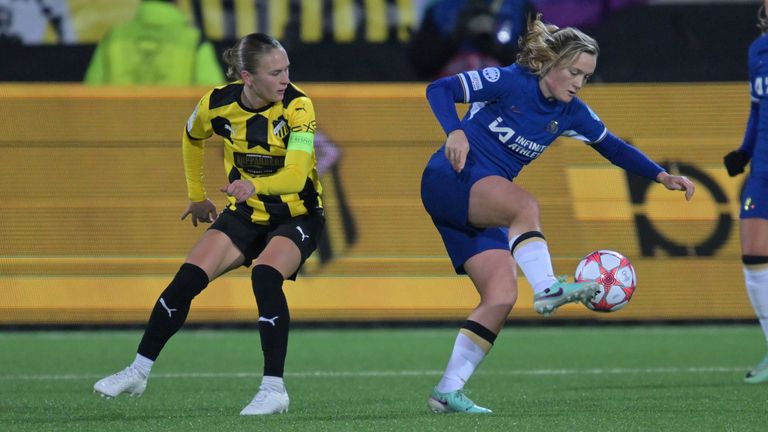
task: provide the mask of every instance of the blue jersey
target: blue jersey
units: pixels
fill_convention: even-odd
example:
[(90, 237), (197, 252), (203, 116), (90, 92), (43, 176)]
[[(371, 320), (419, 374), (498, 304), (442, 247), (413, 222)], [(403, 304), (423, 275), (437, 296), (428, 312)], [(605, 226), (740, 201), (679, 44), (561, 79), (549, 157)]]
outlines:
[(752, 156), (751, 168), (750, 173), (768, 176), (768, 35), (763, 35), (755, 40), (751, 45), (748, 52), (749, 77), (751, 85), (751, 95), (753, 106), (750, 116), (750, 121), (756, 133), (748, 133), (742, 148)]
[[(469, 150), (462, 170), (457, 173), (442, 148), (432, 155), (422, 175), (421, 190), (422, 202), (441, 235), (456, 272), (465, 273), (463, 265), (471, 257), (490, 249), (509, 250), (509, 231), (507, 227), (478, 228), (469, 223), (470, 194), (474, 184), (484, 178), (492, 176), (503, 176), (510, 180), (516, 177), (523, 167), (541, 155), (546, 148), (560, 136), (570, 136), (593, 144), (592, 148), (614, 164), (632, 173), (655, 180), (664, 169), (637, 149), (610, 133), (602, 122), (581, 100), (574, 98), (568, 103), (544, 97), (539, 86), (539, 78), (523, 67), (514, 64), (503, 68), (490, 67), (479, 71), (464, 72), (455, 76), (438, 79), (427, 86), (426, 96), (432, 110), (446, 135), (461, 128), (469, 141)], [(455, 106), (456, 101), (472, 104), (464, 118), (459, 120)]]
[(490, 164), (501, 175), (510, 179), (516, 177), (522, 168), (540, 155), (554, 141), (560, 136), (568, 136), (592, 143), (601, 141), (609, 131), (595, 113), (583, 102), (577, 98), (568, 103), (547, 99), (540, 90), (538, 77), (517, 64), (502, 68), (487, 68), (480, 71), (468, 71), (458, 75), (464, 94), (464, 102), (473, 104), (461, 122), (461, 127), (465, 132), (470, 144), (470, 151), (485, 165)]

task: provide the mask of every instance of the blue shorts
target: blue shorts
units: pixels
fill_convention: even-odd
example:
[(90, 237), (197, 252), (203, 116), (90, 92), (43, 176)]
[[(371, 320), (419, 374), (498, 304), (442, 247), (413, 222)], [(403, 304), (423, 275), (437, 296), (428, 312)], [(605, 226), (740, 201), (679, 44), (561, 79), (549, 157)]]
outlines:
[(479, 228), (471, 226), (468, 222), (469, 199), (471, 187), (480, 179), (497, 174), (477, 164), (472, 157), (468, 157), (464, 168), (459, 174), (454, 171), (441, 148), (430, 159), (422, 175), (421, 188), (422, 203), (432, 219), (441, 236), (456, 273), (467, 274), (462, 265), (471, 257), (486, 250), (495, 249), (508, 250), (508, 229), (504, 227), (488, 228)]
[(768, 219), (768, 176), (762, 176), (751, 174), (745, 184), (741, 195), (740, 210), (740, 219), (757, 218)]

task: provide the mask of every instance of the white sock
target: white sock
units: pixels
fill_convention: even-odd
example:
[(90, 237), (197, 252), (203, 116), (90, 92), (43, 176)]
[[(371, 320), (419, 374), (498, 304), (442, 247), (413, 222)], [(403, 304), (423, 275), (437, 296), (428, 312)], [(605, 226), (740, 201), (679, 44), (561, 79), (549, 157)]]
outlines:
[(437, 391), (444, 393), (455, 391), (463, 388), (466, 383), (484, 358), (487, 351), (475, 343), (467, 336), (460, 332), (455, 341), (454, 347), (444, 374), (437, 386)]
[(132, 367), (142, 374), (145, 378), (149, 376), (152, 367), (154, 363), (154, 361), (137, 353), (136, 357), (131, 366)]
[(267, 376), (263, 376), (261, 385), (259, 389), (269, 390), (281, 393), (286, 393), (286, 389), (284, 383), (283, 377)]
[[(533, 289), (535, 295), (552, 286), (557, 280), (554, 273), (552, 264), (546, 241), (542, 237), (537, 236), (526, 239), (516, 245), (514, 250), (511, 251), (515, 260)], [(510, 248), (512, 247), (519, 236), (510, 240)]]
[(749, 297), (766, 339), (768, 345), (768, 269), (764, 268), (758, 270), (745, 266), (744, 271), (746, 287)]

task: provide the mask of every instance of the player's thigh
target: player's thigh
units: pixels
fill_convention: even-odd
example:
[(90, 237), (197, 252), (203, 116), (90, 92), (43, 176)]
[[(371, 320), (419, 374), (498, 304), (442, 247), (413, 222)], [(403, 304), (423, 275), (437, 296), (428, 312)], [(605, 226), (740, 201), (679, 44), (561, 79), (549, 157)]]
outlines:
[(269, 234), (265, 248), (258, 256), (256, 264), (270, 265), (280, 271), (284, 278), (294, 280), (298, 271), (302, 265), (316, 249), (324, 230), (325, 218), (321, 215), (307, 215), (293, 218), (279, 225)]
[(300, 249), (292, 239), (278, 235), (271, 238), (268, 243), (255, 262), (255, 265), (267, 265), (272, 267), (279, 271), (286, 280), (297, 271), (302, 262), (302, 257)]
[(517, 284), (516, 265), (509, 251), (498, 249), (490, 249), (479, 253), (468, 259), (464, 264), (464, 268), (478, 291), (483, 302), (503, 304), (514, 304), (517, 298)]
[(756, 218), (740, 219), (740, 225), (742, 250), (742, 254), (747, 255), (768, 256), (768, 219)]
[(526, 215), (531, 219), (538, 220), (538, 205), (533, 195), (514, 183), (500, 176), (487, 176), (475, 182), (470, 191), (469, 201), (468, 220), (471, 225), (479, 227), (509, 227), (517, 216)]
[(208, 229), (201, 237), (189, 253), (186, 260), (187, 263), (193, 264), (203, 269), (211, 280), (228, 271), (239, 266), (243, 263), (244, 257), (242, 253), (227, 235), (220, 231), (213, 229)]

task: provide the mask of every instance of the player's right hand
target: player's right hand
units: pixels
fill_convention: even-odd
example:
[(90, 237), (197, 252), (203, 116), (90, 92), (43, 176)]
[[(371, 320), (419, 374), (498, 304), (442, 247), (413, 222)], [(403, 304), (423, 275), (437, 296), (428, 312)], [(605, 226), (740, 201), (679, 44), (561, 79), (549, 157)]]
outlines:
[(749, 162), (750, 158), (748, 154), (739, 150), (735, 150), (730, 152), (724, 156), (724, 164), (727, 170), (729, 176), (733, 177), (744, 172), (746, 166)]
[(461, 172), (464, 167), (469, 149), (469, 144), (466, 136), (463, 130), (459, 129), (449, 132), (446, 142), (444, 150), (446, 157), (449, 161), (456, 172)]
[(183, 220), (189, 215), (191, 215), (191, 223), (197, 228), (198, 222), (209, 223), (213, 222), (217, 217), (217, 213), (215, 205), (208, 198), (203, 201), (197, 202), (190, 202), (185, 212), (181, 216), (181, 220)]

